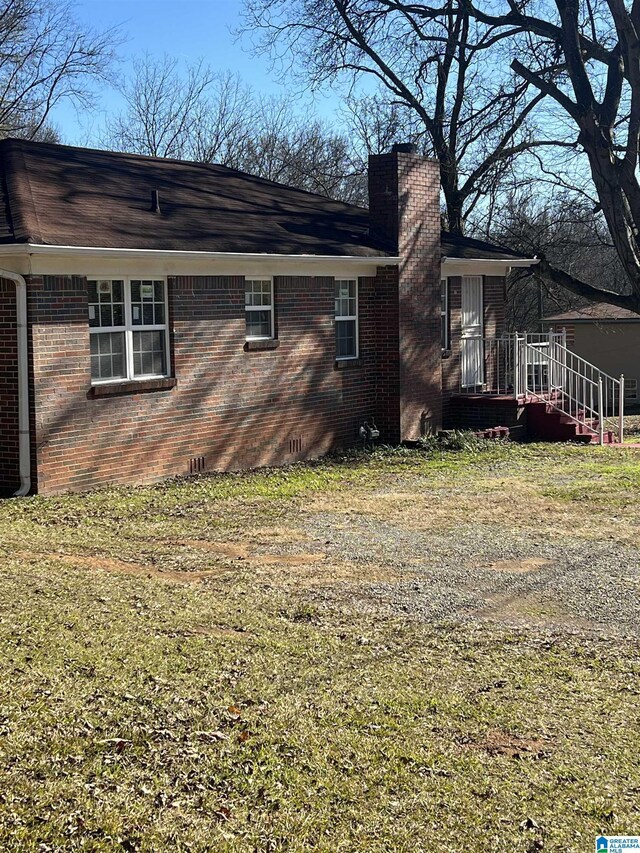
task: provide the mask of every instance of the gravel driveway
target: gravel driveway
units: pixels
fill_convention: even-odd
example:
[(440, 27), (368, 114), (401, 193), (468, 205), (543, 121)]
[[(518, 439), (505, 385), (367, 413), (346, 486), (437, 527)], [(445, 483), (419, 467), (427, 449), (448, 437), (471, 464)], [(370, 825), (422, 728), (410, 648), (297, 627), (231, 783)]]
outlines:
[[(337, 511), (315, 511), (312, 506), (304, 513), (301, 528), (314, 550), (324, 552), (328, 560), (347, 560), (361, 567), (361, 578), (368, 567), (375, 567), (374, 578), (383, 569), (390, 579), (353, 583), (347, 580), (306, 591), (316, 605), (352, 607), (362, 611), (401, 615), (420, 620), (491, 620), (514, 625), (532, 625), (609, 634), (640, 634), (640, 548), (608, 527), (605, 518), (596, 519), (590, 528), (590, 507), (572, 506), (570, 511), (585, 514), (574, 526), (571, 515), (562, 522), (569, 528), (560, 532), (539, 507), (533, 507), (524, 528), (506, 519), (478, 520), (459, 507), (456, 491), (439, 490), (431, 494), (419, 478), (414, 481), (403, 480), (368, 495), (369, 504), (400, 496), (407, 505), (407, 519), (429, 509), (420, 506), (420, 501), (447, 503), (453, 512), (450, 525), (414, 525), (400, 519), (385, 520), (380, 513), (349, 509), (354, 495), (344, 495), (344, 505)], [(481, 484), (477, 494), (484, 497)], [(413, 487), (415, 507), (410, 498)]]

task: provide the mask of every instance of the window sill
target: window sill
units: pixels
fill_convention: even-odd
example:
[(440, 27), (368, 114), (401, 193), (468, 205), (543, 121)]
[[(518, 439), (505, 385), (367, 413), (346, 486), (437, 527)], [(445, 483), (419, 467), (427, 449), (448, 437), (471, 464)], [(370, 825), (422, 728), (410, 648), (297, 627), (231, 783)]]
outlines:
[(170, 377), (165, 378), (160, 378), (144, 380), (129, 380), (117, 382), (93, 385), (89, 393), (91, 397), (103, 397), (135, 393), (169, 390), (175, 387), (177, 383), (177, 379)]
[(278, 348), (280, 344), (279, 339), (272, 338), (274, 339), (263, 339), (247, 340), (244, 345), (244, 351), (261, 351), (274, 350)]
[(363, 363), (361, 357), (352, 357), (354, 358), (336, 359), (334, 367), (335, 370), (343, 370), (362, 367)]

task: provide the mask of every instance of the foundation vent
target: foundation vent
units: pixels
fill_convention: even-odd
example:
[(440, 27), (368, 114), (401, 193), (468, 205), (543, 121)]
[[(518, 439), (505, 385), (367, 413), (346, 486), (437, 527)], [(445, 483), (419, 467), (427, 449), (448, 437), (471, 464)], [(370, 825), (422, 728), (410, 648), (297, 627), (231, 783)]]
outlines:
[(200, 456), (191, 458), (189, 464), (189, 474), (195, 474), (204, 472), (205, 468), (205, 456)]
[(302, 452), (302, 437), (292, 438), (289, 441), (289, 454), (296, 454)]

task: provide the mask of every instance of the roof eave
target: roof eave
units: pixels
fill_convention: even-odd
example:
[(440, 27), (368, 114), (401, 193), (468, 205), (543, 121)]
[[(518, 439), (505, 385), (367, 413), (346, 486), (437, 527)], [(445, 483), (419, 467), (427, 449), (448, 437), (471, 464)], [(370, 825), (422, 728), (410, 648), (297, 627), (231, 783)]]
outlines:
[(564, 323), (575, 324), (598, 324), (625, 323), (635, 323), (640, 322), (640, 314), (637, 318), (629, 317), (620, 318), (610, 317), (594, 317), (588, 318), (582, 317), (578, 318), (566, 317), (555, 318), (551, 317), (546, 317), (542, 318), (541, 322), (556, 324)]
[(441, 275), (445, 277), (462, 276), (471, 274), (504, 276), (513, 268), (525, 268), (537, 265), (540, 259), (534, 258), (530, 259), (524, 258), (459, 258), (451, 256), (443, 256), (441, 260)]
[(461, 265), (495, 264), (497, 263), (512, 267), (520, 267), (524, 268), (536, 265), (540, 263), (540, 259), (536, 258), (522, 258), (518, 257), (510, 258), (461, 258), (453, 256), (442, 256), (442, 263), (453, 263)]
[(22, 274), (37, 275), (77, 275), (107, 277), (111, 275), (173, 276), (180, 275), (251, 275), (348, 276), (375, 276), (378, 267), (397, 266), (400, 260), (397, 256), (371, 255), (293, 255), (258, 253), (219, 252), (101, 247), (47, 245), (30, 243), (0, 244), (0, 257), (11, 259), (6, 262)]
[(81, 256), (102, 257), (112, 258), (118, 256), (127, 257), (152, 258), (201, 259), (205, 258), (231, 260), (289, 260), (304, 263), (323, 261), (339, 261), (351, 264), (364, 263), (375, 263), (381, 266), (397, 265), (401, 259), (397, 256), (377, 255), (335, 255), (227, 252), (204, 251), (144, 249), (131, 248), (74, 246), (51, 245), (34, 243), (12, 243), (0, 245), (0, 255), (16, 254)]

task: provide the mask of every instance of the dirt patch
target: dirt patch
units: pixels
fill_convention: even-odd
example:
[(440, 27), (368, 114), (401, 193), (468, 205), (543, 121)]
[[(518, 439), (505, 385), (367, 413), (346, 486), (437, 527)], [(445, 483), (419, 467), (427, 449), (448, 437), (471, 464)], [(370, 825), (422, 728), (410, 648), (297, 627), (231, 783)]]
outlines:
[(501, 619), (524, 619), (528, 621), (544, 621), (552, 617), (563, 615), (561, 611), (554, 606), (553, 602), (544, 602), (534, 594), (528, 593), (497, 593), (488, 597), (485, 606), (478, 611), (478, 615)]
[(250, 556), (246, 545), (235, 543), (224, 543), (205, 540), (179, 540), (172, 542), (167, 542), (168, 545), (177, 546), (207, 551), (226, 557), (233, 559), (246, 559)]
[(475, 616), (503, 622), (522, 623), (527, 625), (548, 626), (562, 625), (568, 628), (583, 630), (593, 630), (593, 624), (590, 620), (569, 615), (563, 603), (540, 597), (533, 593), (500, 593), (488, 597), (485, 606), (475, 611)]
[(22, 552), (17, 554), (18, 558), (30, 561), (46, 560), (59, 562), (87, 569), (99, 569), (104, 571), (138, 576), (170, 582), (189, 583), (195, 582), (222, 574), (221, 570), (193, 571), (163, 571), (151, 566), (108, 557), (98, 557), (90, 555), (74, 555), (55, 552)]
[(326, 558), (312, 562), (295, 561), (288, 563), (277, 557), (271, 563), (254, 563), (250, 565), (255, 578), (283, 589), (297, 590), (336, 587), (332, 595), (345, 600), (352, 600), (354, 595), (362, 593), (362, 585), (374, 584), (380, 582), (391, 583), (408, 576), (388, 566), (362, 562)]
[(287, 553), (283, 554), (263, 553), (252, 553), (246, 545), (238, 543), (223, 543), (204, 540), (181, 540), (172, 544), (183, 547), (210, 552), (230, 559), (245, 560), (252, 564), (262, 565), (281, 564), (290, 566), (311, 564), (325, 559), (326, 555), (322, 553)]
[[(296, 575), (289, 580), (308, 585), (315, 583), (328, 583), (354, 579), (354, 573), (344, 564), (332, 566), (320, 575), (311, 568), (325, 560), (326, 555), (322, 553), (278, 554), (250, 554), (246, 546), (224, 543), (210, 543), (204, 540), (191, 540), (174, 543), (204, 550), (238, 561), (260, 574), (277, 572), (278, 567), (289, 569), (297, 567), (310, 569), (303, 573), (305, 577)], [(57, 552), (30, 552), (16, 554), (20, 559), (28, 561), (51, 560), (86, 569), (93, 569), (122, 574), (132, 575), (174, 583), (192, 583), (223, 575), (230, 570), (228, 566), (222, 565), (212, 569), (192, 570), (161, 569), (156, 566), (123, 559), (90, 555), (68, 554)], [(259, 572), (262, 567), (266, 572)]]
[(302, 531), (292, 528), (277, 526), (272, 527), (253, 527), (247, 528), (246, 533), (255, 544), (262, 544), (273, 545), (274, 543), (289, 544), (304, 542), (309, 540), (309, 536)]
[(542, 558), (526, 558), (519, 560), (502, 560), (489, 564), (486, 568), (499, 572), (514, 573), (527, 573), (532, 572), (551, 564), (550, 560)]
[(484, 738), (476, 740), (464, 738), (459, 741), (460, 746), (467, 749), (482, 751), (492, 756), (505, 756), (512, 759), (519, 759), (540, 760), (550, 757), (554, 744), (552, 740), (532, 737), (523, 737), (515, 735), (497, 729), (488, 731)]

